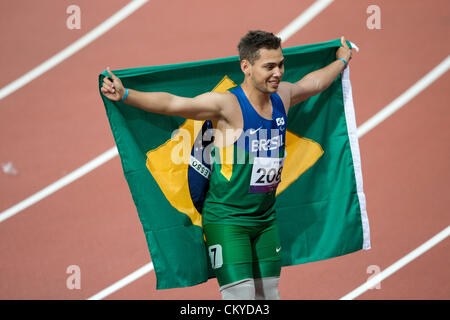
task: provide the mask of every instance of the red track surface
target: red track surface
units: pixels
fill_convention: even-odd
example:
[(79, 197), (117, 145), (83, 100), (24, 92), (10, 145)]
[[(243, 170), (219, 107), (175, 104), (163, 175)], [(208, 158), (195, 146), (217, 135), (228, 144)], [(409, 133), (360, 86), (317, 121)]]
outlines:
[[(115, 69), (199, 60), (235, 55), (237, 41), (248, 29), (262, 29), (279, 32), (314, 1), (232, 1), (215, 7), (211, 1), (151, 1), (97, 40), (42, 76), (0, 101), (0, 163), (12, 162), (19, 174), (11, 175), (0, 172), (0, 212), (14, 205), (109, 149), (114, 143), (98, 91), (97, 76), (108, 65)], [(371, 231), (372, 249), (333, 259), (283, 269), (280, 287), (282, 299), (338, 299), (365, 282), (370, 275), (366, 270), (372, 264), (384, 269), (448, 226), (450, 221), (445, 201), (449, 191), (449, 88), (450, 76), (448, 72), (392, 116), (361, 138), (360, 143), (364, 182)], [(0, 299), (86, 299), (114, 283), (150, 261), (143, 232), (117, 157), (82, 178), (0, 224)], [(445, 58), (450, 53), (448, 12), (450, 6), (446, 0), (380, 1), (382, 30), (369, 30), (366, 26), (368, 0), (337, 0), (285, 43), (284, 47), (331, 40), (343, 35), (361, 48), (350, 64), (357, 123), (361, 124), (401, 94)], [(82, 11), (82, 30), (68, 30), (66, 9), (73, 1), (47, 1), (32, 2), (23, 0), (7, 5), (1, 2), (0, 9), (4, 16), (0, 19), (2, 50), (0, 64), (3, 74), (0, 87), (6, 85), (76, 40), (124, 6), (129, 1), (76, 1)], [(381, 290), (368, 290), (359, 299), (450, 299), (449, 243), (447, 239), (381, 283)], [(216, 281), (189, 288), (156, 291), (154, 271), (108, 297), (108, 299), (220, 299)], [(78, 265), (81, 269), (81, 290), (69, 290), (66, 286), (68, 265)]]

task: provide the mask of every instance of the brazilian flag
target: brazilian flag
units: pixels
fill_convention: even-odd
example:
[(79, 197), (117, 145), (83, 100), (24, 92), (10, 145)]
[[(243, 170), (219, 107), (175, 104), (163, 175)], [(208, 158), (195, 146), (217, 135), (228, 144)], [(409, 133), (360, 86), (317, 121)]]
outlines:
[[(327, 90), (300, 103), (289, 110), (286, 138), (287, 156), (277, 192), (276, 208), (282, 247), (282, 265), (288, 266), (326, 259), (370, 248), (369, 227), (363, 189), (360, 157), (348, 66)], [(212, 139), (204, 139), (211, 125), (211, 121), (198, 121), (146, 112), (119, 102), (110, 101), (101, 94), (120, 157), (124, 173), (142, 225), (157, 278), (157, 289), (192, 286), (206, 281), (214, 276), (205, 244), (202, 228), (202, 204), (211, 168), (206, 157), (198, 156), (199, 152), (204, 155), (211, 149)], [(126, 87), (141, 91), (166, 92), (185, 97), (193, 97), (212, 90), (223, 92), (241, 83), (244, 79), (237, 56), (218, 59), (169, 65), (145, 67), (114, 71)], [(334, 62), (337, 48), (342, 44), (338, 40), (284, 49), (285, 63), (284, 81), (296, 82), (307, 74)], [(106, 71), (99, 75), (99, 88), (107, 75)], [(172, 161), (174, 155), (181, 161)]]

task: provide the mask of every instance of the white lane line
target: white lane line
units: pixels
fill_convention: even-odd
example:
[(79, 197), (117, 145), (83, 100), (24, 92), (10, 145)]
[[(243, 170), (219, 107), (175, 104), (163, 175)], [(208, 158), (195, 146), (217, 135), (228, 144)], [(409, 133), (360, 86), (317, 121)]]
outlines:
[(375, 276), (374, 276), (362, 285), (346, 295), (339, 300), (350, 300), (354, 299), (379, 283), (418, 257), (445, 239), (450, 235), (450, 226), (447, 226), (445, 229), (437, 234), (417, 248), (412, 251), (408, 254)]
[(0, 100), (4, 98), (27, 84), (74, 54), (105, 33), (130, 15), (149, 0), (133, 0), (108, 19), (79, 39), (61, 51), (30, 71), (6, 86), (0, 89)]
[(358, 136), (361, 137), (394, 113), (406, 104), (441, 76), (450, 69), (450, 56), (447, 56), (444, 60), (426, 75), (418, 81), (411, 87), (405, 92), (376, 114), (358, 128)]
[(89, 298), (87, 299), (90, 300), (100, 300), (104, 298), (126, 286), (132, 282), (138, 279), (146, 274), (150, 272), (154, 269), (153, 264), (154, 263), (150, 262), (117, 282)]
[(295, 19), (281, 31), (276, 35), (281, 38), (283, 42), (287, 41), (290, 37), (312, 20), (316, 16), (333, 2), (335, 0), (317, 0), (306, 10)]
[(36, 193), (10, 208), (0, 213), (0, 223), (31, 206), (78, 179), (105, 163), (113, 158), (118, 155), (117, 147), (113, 147), (99, 156), (67, 175), (53, 183)]

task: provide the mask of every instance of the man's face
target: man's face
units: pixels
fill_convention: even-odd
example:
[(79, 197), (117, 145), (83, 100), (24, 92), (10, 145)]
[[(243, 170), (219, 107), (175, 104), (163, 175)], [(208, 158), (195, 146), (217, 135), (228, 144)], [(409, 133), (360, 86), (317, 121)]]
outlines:
[(265, 93), (273, 93), (277, 91), (280, 82), (284, 73), (284, 59), (281, 48), (275, 49), (267, 49), (263, 48), (259, 50), (259, 58), (255, 61), (253, 65), (249, 63), (248, 69), (248, 75), (255, 88)]

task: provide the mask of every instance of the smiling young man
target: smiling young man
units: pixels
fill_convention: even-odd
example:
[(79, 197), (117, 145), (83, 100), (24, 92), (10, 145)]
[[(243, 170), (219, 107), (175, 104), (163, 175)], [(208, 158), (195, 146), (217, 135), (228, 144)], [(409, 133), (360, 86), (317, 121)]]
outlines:
[(213, 160), (209, 187), (202, 210), (202, 222), (212, 267), (215, 271), (223, 299), (280, 299), (278, 287), (281, 266), (281, 247), (276, 220), (275, 203), (275, 191), (280, 182), (285, 156), (285, 133), (289, 108), (329, 87), (350, 60), (352, 53), (342, 36), (342, 46), (336, 51), (336, 61), (307, 75), (295, 83), (282, 82), (284, 71), (284, 59), (281, 46), (281, 40), (272, 33), (261, 31), (250, 31), (240, 41), (238, 46), (241, 69), (245, 76), (242, 84), (226, 93), (208, 92), (193, 98), (180, 97), (164, 92), (141, 92), (124, 88), (121, 81), (108, 69), (111, 79), (105, 77), (101, 91), (106, 97), (114, 101), (121, 101), (149, 112), (171, 115), (197, 120), (211, 120), (215, 131), (214, 147), (211, 154)]

